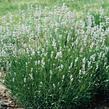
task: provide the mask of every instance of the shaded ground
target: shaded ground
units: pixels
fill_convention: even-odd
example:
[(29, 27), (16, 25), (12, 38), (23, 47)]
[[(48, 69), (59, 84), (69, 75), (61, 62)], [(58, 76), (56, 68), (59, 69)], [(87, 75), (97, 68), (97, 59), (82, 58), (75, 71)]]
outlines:
[[(24, 109), (19, 107), (18, 106), (11, 96), (10, 95), (9, 91), (8, 91), (4, 85), (0, 83), (0, 109)], [(0, 72), (0, 82), (3, 78), (3, 73)]]
[(0, 84), (0, 109), (15, 109), (16, 107), (16, 105), (12, 99), (9, 95), (9, 94), (6, 88), (4, 88), (6, 87)]

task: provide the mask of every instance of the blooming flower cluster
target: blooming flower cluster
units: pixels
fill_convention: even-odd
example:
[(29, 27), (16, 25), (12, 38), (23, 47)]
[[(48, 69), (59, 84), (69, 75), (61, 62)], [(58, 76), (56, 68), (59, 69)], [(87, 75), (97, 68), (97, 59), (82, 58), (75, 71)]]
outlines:
[[(76, 106), (75, 102), (79, 102), (80, 99), (90, 99), (91, 91), (95, 84), (99, 86), (98, 81), (102, 81), (102, 79), (107, 77), (109, 69), (108, 61), (109, 45), (108, 41), (109, 39), (109, 28), (108, 17), (105, 17), (103, 14), (99, 16), (101, 22), (96, 22), (96, 16), (88, 15), (86, 19), (81, 20), (76, 18), (76, 14), (75, 14), (66, 6), (64, 5), (60, 7), (55, 7), (49, 11), (48, 7), (43, 9), (39, 7), (30, 7), (25, 11), (21, 11), (15, 16), (10, 14), (9, 17), (5, 16), (1, 19), (0, 32), (0, 58), (8, 58), (10, 59), (7, 64), (11, 67), (7, 69), (8, 73), (6, 77), (5, 83), (7, 87), (11, 89), (13, 94), (20, 100), (24, 106), (33, 106), (34, 109), (39, 108), (46, 108), (49, 106), (52, 108), (59, 108), (66, 107), (68, 103), (71, 106)], [(108, 77), (107, 79), (103, 81), (108, 81)]]

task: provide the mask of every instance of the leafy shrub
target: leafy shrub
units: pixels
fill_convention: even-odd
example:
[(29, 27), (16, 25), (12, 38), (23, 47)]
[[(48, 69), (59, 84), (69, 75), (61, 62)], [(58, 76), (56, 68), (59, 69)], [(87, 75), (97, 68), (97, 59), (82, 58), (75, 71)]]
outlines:
[[(80, 56), (77, 57), (77, 54), (75, 54), (74, 49), (69, 49), (65, 47), (66, 48), (62, 48), (62, 55), (60, 50), (60, 52), (56, 52), (54, 48), (48, 48), (43, 49), (46, 51), (39, 50), (33, 55), (28, 55), (17, 57), (13, 57), (11, 61), (11, 65), (10, 72), (7, 74), (5, 83), (7, 86), (12, 92), (12, 93), (26, 108), (31, 107), (34, 109), (37, 108), (64, 108), (62, 107), (71, 108), (77, 108), (78, 105), (85, 104), (84, 106), (88, 106), (86, 105), (90, 102), (91, 96), (91, 91), (96, 82), (97, 83), (101, 82), (101, 81), (104, 76), (105, 79), (106, 75), (103, 75), (107, 72), (105, 70), (106, 66), (104, 66), (104, 62), (105, 57), (99, 57), (100, 53), (104, 53), (104, 51), (96, 54), (96, 52), (88, 52), (88, 56), (87, 54)], [(100, 69), (99, 68), (102, 70), (104, 69), (104, 71), (100, 71), (100, 74), (96, 72)], [(93, 59), (98, 58), (97, 61)]]
[[(75, 15), (65, 6), (57, 7), (50, 11), (43, 9), (39, 16), (36, 13), (40, 11), (35, 9), (33, 17), (33, 11), (29, 10), (29, 14), (25, 15), (25, 13), (21, 15), (23, 15), (23, 20), (19, 21), (24, 23), (23, 28), (23, 32), (19, 34), (19, 30), (22, 30), (20, 27), (16, 32), (16, 34), (12, 34), (12, 37), (14, 37), (16, 42), (13, 46), (19, 50), (25, 50), (20, 53), (16, 53), (16, 51), (12, 52), (13, 56), (10, 57), (10, 67), (9, 71), (6, 76), (5, 80), (5, 84), (7, 88), (11, 90), (12, 95), (26, 108), (39, 109), (37, 108), (44, 109), (42, 108), (49, 109), (47, 108), (58, 109), (62, 108), (68, 109), (87, 108), (91, 100), (92, 91), (95, 87), (99, 87), (103, 84), (104, 85), (107, 80), (109, 68), (108, 67), (108, 57), (107, 59), (108, 47), (105, 43), (106, 39), (108, 36), (108, 27), (104, 30), (101, 26), (95, 25), (93, 26), (89, 24), (85, 25), (86, 21), (77, 21)], [(21, 41), (23, 36), (27, 36), (28, 42), (22, 43)], [(29, 17), (29, 21), (24, 19)], [(17, 40), (20, 36), (22, 38)], [(2, 43), (5, 45), (8, 43)], [(17, 45), (20, 44), (20, 47)], [(88, 20), (91, 21), (91, 19)], [(12, 32), (14, 31), (9, 31)]]

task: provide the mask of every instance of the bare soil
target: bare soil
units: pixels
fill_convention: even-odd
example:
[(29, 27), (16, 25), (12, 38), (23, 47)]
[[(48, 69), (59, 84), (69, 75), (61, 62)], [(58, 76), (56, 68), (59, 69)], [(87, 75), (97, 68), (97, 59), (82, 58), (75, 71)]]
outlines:
[[(15, 101), (10, 95), (10, 93), (8, 89), (1, 83), (0, 84), (0, 109), (24, 109), (22, 108), (21, 108), (17, 105)], [(4, 73), (2, 72), (0, 72), (0, 81), (2, 81), (4, 77)]]

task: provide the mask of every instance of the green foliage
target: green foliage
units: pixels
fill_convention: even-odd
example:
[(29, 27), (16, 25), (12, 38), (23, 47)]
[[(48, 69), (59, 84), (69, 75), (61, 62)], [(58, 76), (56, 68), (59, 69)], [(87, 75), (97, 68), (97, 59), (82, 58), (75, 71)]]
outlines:
[[(10, 72), (7, 74), (5, 83), (7, 87), (11, 90), (13, 96), (17, 98), (18, 102), (19, 102), (26, 108), (27, 108), (31, 107), (32, 109), (41, 108), (46, 108), (46, 109), (50, 108), (55, 109), (55, 108), (59, 109), (60, 108), (77, 109), (78, 106), (84, 106), (81, 108), (87, 108), (87, 106), (90, 102), (92, 93), (91, 91), (93, 88), (95, 84), (97, 88), (102, 85), (104, 86), (104, 82), (107, 78), (107, 75), (108, 71), (104, 65), (104, 63), (105, 57), (101, 59), (97, 59), (97, 55), (95, 60), (94, 62), (90, 60), (90, 58), (93, 53), (88, 52), (88, 54), (85, 53), (85, 58), (81, 57), (77, 57), (77, 55), (81, 55), (73, 52), (74, 49), (69, 52), (69, 48), (64, 48), (62, 49), (63, 53), (63, 56), (59, 59), (55, 59), (56, 52), (54, 48), (49, 47), (44, 53), (43, 55), (42, 51), (43, 50), (36, 51), (35, 55), (28, 55), (17, 57), (12, 57), (11, 60), (11, 65)], [(85, 65), (85, 71), (80, 72), (83, 65)], [(92, 63), (88, 66), (92, 68), (88, 68), (87, 64), (89, 60)], [(73, 64), (70, 70), (69, 68), (69, 64), (73, 62)], [(98, 69), (96, 69), (96, 64), (98, 65)], [(84, 59), (85, 63), (81, 61), (83, 61)], [(79, 52), (79, 48), (78, 51), (76, 52)], [(50, 56), (53, 55), (53, 57)], [(43, 60), (44, 62), (41, 61)]]
[[(0, 31), (0, 40), (1, 44), (0, 47), (1, 51), (0, 56), (0, 67), (5, 68), (7, 73), (5, 79), (4, 83), (11, 92), (12, 96), (26, 109), (80, 109), (87, 109), (93, 97), (98, 90), (109, 90), (109, 73), (109, 38), (108, 34), (109, 32), (109, 28), (108, 17), (101, 13), (92, 13), (87, 16), (87, 14), (81, 19), (75, 16), (75, 14), (67, 7), (71, 7), (78, 5), (77, 10), (82, 9), (79, 3), (88, 4), (87, 0), (79, 1), (68, 1), (66, 0), (62, 2), (63, 6), (59, 5), (52, 8), (42, 7), (35, 5), (30, 5), (30, 7), (26, 7), (22, 12), (22, 7), (19, 13), (14, 16), (10, 15), (7, 19), (7, 16), (3, 17), (1, 21)], [(55, 1), (50, 2), (50, 0), (39, 3), (46, 5), (55, 4)], [(58, 0), (56, 3), (62, 4)], [(26, 5), (30, 3), (28, 0)], [(97, 2), (90, 2), (92, 4)], [(68, 6), (63, 4), (65, 2)], [(9, 5), (12, 6), (12, 4)]]
[[(107, 49), (104, 42), (101, 38), (105, 40), (102, 35), (106, 35), (102, 28), (95, 25), (94, 26), (90, 25), (84, 26), (79, 24), (78, 21), (74, 24), (72, 20), (73, 25), (70, 25), (71, 23), (66, 28), (66, 23), (70, 22), (70, 20), (66, 21), (66, 18), (63, 17), (61, 20), (65, 20), (63, 25), (60, 25), (60, 22), (57, 22), (58, 20), (51, 17), (52, 21), (56, 20), (56, 22), (52, 24), (59, 23), (58, 27), (48, 28), (47, 36), (43, 45), (42, 43), (40, 48), (27, 52), (23, 55), (15, 56), (10, 58), (10, 62), (11, 66), (9, 71), (6, 76), (5, 80), (5, 84), (7, 88), (11, 90), (12, 95), (26, 108), (31, 108), (33, 109), (42, 108), (49, 109), (47, 108), (58, 109), (62, 108), (69, 109), (75, 109), (80, 108), (87, 109), (89, 104), (91, 101), (93, 93), (93, 89), (98, 88), (105, 85), (105, 83), (108, 79), (108, 73), (109, 69), (108, 66)], [(95, 26), (99, 27), (93, 33), (92, 29), (97, 27)], [(42, 31), (46, 28), (42, 27)], [(83, 34), (80, 32), (83, 31)], [(84, 21), (81, 23), (85, 23)]]
[[(93, 11), (97, 10), (101, 7), (102, 7), (106, 10), (108, 10), (109, 1), (107, 0), (101, 0), (101, 2), (98, 2), (98, 0), (87, 0), (89, 1), (85, 0), (72, 0), (74, 1), (70, 0), (59, 0), (61, 1), (57, 0), (9, 0), (12, 2), (10, 2), (7, 0), (1, 0), (0, 3), (0, 11), (1, 9), (0, 14), (0, 16), (6, 15), (8, 12), (12, 12), (14, 15), (17, 11), (18, 12), (20, 6), (22, 9), (26, 9), (28, 5), (32, 4), (36, 5), (34, 4), (39, 4), (39, 5), (52, 7), (56, 5), (56, 4), (61, 5), (64, 3), (69, 7), (72, 9), (70, 10), (75, 10), (79, 13), (77, 14), (83, 13), (88, 10), (93, 10)], [(107, 13), (108, 15), (108, 12)]]

